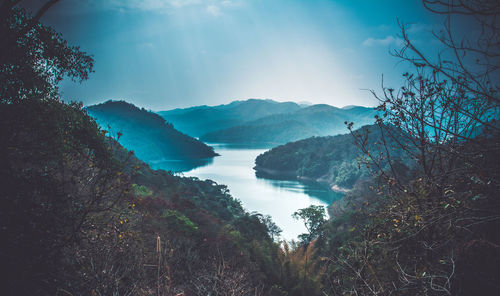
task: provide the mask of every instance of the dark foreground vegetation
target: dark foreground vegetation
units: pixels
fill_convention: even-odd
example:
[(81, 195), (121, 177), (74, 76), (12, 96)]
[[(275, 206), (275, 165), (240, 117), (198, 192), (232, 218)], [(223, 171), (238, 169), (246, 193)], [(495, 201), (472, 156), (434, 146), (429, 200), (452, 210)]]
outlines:
[[(500, 199), (500, 139), (497, 122), (499, 98), (497, 77), (500, 35), (494, 21), (500, 11), (499, 5), (488, 1), (462, 1), (451, 7), (434, 1), (425, 2), (431, 11), (443, 12), (448, 17), (465, 14), (474, 16), (487, 34), (482, 41), (469, 46), (461, 46), (445, 35), (441, 41), (452, 51), (452, 61), (433, 63), (417, 50), (402, 28), (405, 47), (397, 55), (415, 66), (415, 72), (404, 74), (405, 84), (399, 90), (383, 88), (376, 127), (380, 135), (376, 150), (367, 142), (368, 136), (362, 132), (353, 132), (352, 139), (364, 157), (359, 165), (369, 165), (370, 177), (357, 182), (344, 199), (330, 207), (330, 219), (326, 221), (323, 207), (314, 206), (296, 211), (294, 217), (303, 221), (308, 231), (296, 243), (276, 242), (280, 231), (269, 217), (245, 212), (224, 186), (194, 178), (183, 178), (164, 171), (154, 171), (107, 135), (79, 104), (61, 102), (56, 84), (66, 75), (74, 79), (86, 79), (92, 70), (93, 58), (66, 43), (59, 34), (37, 22), (45, 10), (58, 1), (50, 1), (33, 17), (15, 6), (19, 1), (3, 0), (0, 4), (0, 122), (1, 192), (0, 225), (1, 294), (6, 295), (498, 295), (500, 279)], [(415, 162), (410, 170), (402, 169), (397, 158), (403, 155)], [(471, 72), (467, 65), (475, 65)]]
[(271, 237), (280, 231), (268, 217), (245, 212), (238, 201), (231, 197), (226, 187), (210, 181), (178, 177), (164, 171), (154, 171), (108, 136), (78, 103), (63, 103), (58, 97), (57, 83), (65, 74), (75, 79), (86, 79), (94, 64), (91, 57), (66, 43), (59, 34), (37, 22), (40, 14), (30, 17), (24, 10), (15, 7), (16, 1), (2, 1), (0, 32), (3, 39), (1, 59), (0, 152), (2, 159), (0, 173), (2, 184), (0, 218), (2, 276), (1, 295), (171, 295), (182, 293), (189, 295), (254, 295), (270, 289), (279, 279), (277, 260), (280, 250)]

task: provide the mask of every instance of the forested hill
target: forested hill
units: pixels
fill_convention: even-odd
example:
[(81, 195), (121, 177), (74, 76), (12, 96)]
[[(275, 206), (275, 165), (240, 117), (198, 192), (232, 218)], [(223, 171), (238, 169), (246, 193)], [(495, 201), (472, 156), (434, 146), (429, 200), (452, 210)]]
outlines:
[(129, 103), (122, 101), (108, 101), (104, 103), (87, 107), (86, 109), (89, 114), (96, 119), (101, 128), (107, 130), (112, 137), (118, 138), (118, 141), (126, 148), (134, 151), (139, 158), (146, 161), (169, 159), (202, 158), (206, 158), (213, 157), (217, 155), (213, 150), (213, 148), (191, 137), (180, 132), (158, 115), (144, 109), (140, 109)]
[(261, 118), (269, 115), (287, 113), (299, 110), (301, 106), (292, 102), (278, 102), (271, 100), (250, 99), (243, 101), (234, 101), (229, 104), (214, 106), (199, 106), (183, 109), (177, 109), (166, 111), (161, 111), (157, 113), (168, 121), (174, 124), (177, 129), (192, 136), (198, 137), (206, 133), (227, 128), (240, 125), (246, 122)]
[[(336, 186), (345, 189), (351, 189), (360, 178), (370, 178), (370, 173), (366, 166), (360, 163), (362, 153), (355, 144), (355, 137), (349, 133), (341, 135), (324, 137), (313, 137), (295, 142), (291, 142), (274, 148), (258, 156), (255, 161), (256, 165), (255, 169), (258, 175), (291, 178), (306, 179), (328, 184), (332, 187)], [(381, 151), (382, 147), (377, 142), (381, 137), (379, 126), (373, 125), (369, 125), (354, 131), (354, 134), (361, 135), (368, 133), (367, 143), (370, 143), (369, 148), (372, 153), (376, 154)], [(394, 150), (393, 157), (401, 157), (401, 154)], [(409, 161), (403, 161), (408, 165)]]
[(361, 126), (373, 122), (376, 112), (373, 108), (359, 107), (339, 108), (324, 104), (319, 104), (307, 107), (291, 112), (271, 115), (233, 127), (227, 129), (215, 131), (201, 136), (200, 140), (211, 142), (238, 143), (254, 143), (276, 145), (307, 138), (314, 136), (324, 136), (341, 134), (347, 132), (344, 121), (355, 122)]
[(253, 295), (256, 290), (270, 289), (280, 283), (280, 263), (276, 254), (280, 250), (272, 238), (281, 232), (268, 216), (246, 212), (239, 201), (231, 196), (227, 187), (208, 180), (175, 176), (170, 172), (152, 169), (112, 138), (108, 138), (91, 117), (77, 104), (67, 104), (55, 99), (42, 100), (29, 99), (8, 104), (0, 103), (0, 149), (5, 160), (0, 169), (0, 178), (3, 182), (0, 235), (7, 242), (0, 247), (4, 280), (2, 295), (57, 295), (61, 291), (69, 295), (223, 295), (235, 277), (240, 281), (237, 295)]

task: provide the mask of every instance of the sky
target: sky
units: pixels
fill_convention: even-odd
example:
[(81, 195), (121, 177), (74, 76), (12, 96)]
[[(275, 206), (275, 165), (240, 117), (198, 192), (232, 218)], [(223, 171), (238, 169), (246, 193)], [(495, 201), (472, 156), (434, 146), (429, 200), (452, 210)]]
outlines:
[(383, 75), (385, 84), (396, 86), (401, 84), (401, 74), (407, 70), (406, 65), (390, 55), (390, 51), (400, 47), (398, 19), (408, 25), (410, 37), (427, 50), (439, 45), (429, 39), (430, 32), (441, 24), (440, 18), (426, 11), (419, 0), (384, 0), (376, 1), (354, 0), (88, 0), (61, 0), (42, 18), (43, 22), (54, 27), (72, 44), (93, 55), (95, 62), (95, 71), (88, 80), (80, 84), (65, 80), (60, 85), (62, 97), (68, 101), (81, 101), (86, 105), (96, 104), (110, 99), (127, 101), (144, 108), (157, 111), (199, 105), (215, 105), (252, 98), (328, 104), (340, 107), (347, 105), (375, 106), (377, 101), (368, 90), (380, 91)]

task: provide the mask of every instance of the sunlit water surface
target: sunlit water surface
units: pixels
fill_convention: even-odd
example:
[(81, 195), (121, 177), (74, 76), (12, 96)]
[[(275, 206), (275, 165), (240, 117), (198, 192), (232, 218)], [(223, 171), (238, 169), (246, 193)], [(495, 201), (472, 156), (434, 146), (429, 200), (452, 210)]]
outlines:
[[(283, 231), (281, 235), (281, 239), (296, 239), (299, 234), (306, 232), (303, 222), (292, 219), (292, 214), (299, 209), (314, 205), (328, 206), (332, 201), (340, 199), (343, 194), (336, 193), (318, 184), (313, 183), (308, 184), (292, 180), (273, 180), (256, 177), (253, 169), (255, 158), (260, 154), (266, 151), (266, 149), (220, 144), (210, 144), (220, 156), (216, 157), (211, 161), (201, 163), (199, 167), (184, 171), (183, 175), (197, 177), (201, 179), (210, 179), (220, 184), (227, 185), (232, 196), (240, 200), (246, 210), (251, 212), (255, 211), (265, 215), (271, 215), (274, 221)], [(184, 165), (178, 161), (166, 161), (152, 164), (152, 168), (159, 169), (182, 170), (182, 168), (190, 168), (192, 164)]]

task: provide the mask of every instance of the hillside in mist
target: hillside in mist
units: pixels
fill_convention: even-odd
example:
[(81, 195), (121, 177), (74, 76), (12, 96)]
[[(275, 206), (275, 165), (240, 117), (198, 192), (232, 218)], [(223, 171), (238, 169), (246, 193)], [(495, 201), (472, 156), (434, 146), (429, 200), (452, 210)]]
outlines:
[(284, 103), (268, 100), (249, 99), (244, 101), (234, 101), (226, 105), (210, 106), (198, 106), (182, 109), (177, 109), (157, 112), (165, 119), (173, 124), (175, 128), (191, 136), (198, 137), (207, 133), (232, 127), (237, 126), (256, 119), (275, 114), (289, 113), (300, 109), (301, 106), (292, 102), (284, 102)]
[(144, 161), (167, 160), (172, 159), (203, 158), (213, 157), (217, 155), (212, 148), (194, 138), (180, 132), (158, 115), (144, 109), (140, 109), (133, 105), (123, 101), (108, 101), (104, 103), (87, 107), (86, 109), (89, 114), (94, 117), (103, 130), (107, 130), (110, 136), (117, 138), (120, 143), (129, 150), (133, 150), (138, 157)]
[(200, 137), (201, 140), (209, 142), (238, 143), (250, 143), (276, 145), (307, 138), (314, 136), (324, 136), (341, 134), (348, 132), (344, 122), (355, 122), (357, 126), (373, 123), (376, 112), (373, 108), (359, 107), (359, 106), (348, 108), (339, 108), (324, 104), (318, 104), (299, 109), (295, 111), (270, 115), (229, 128), (205, 134)]

